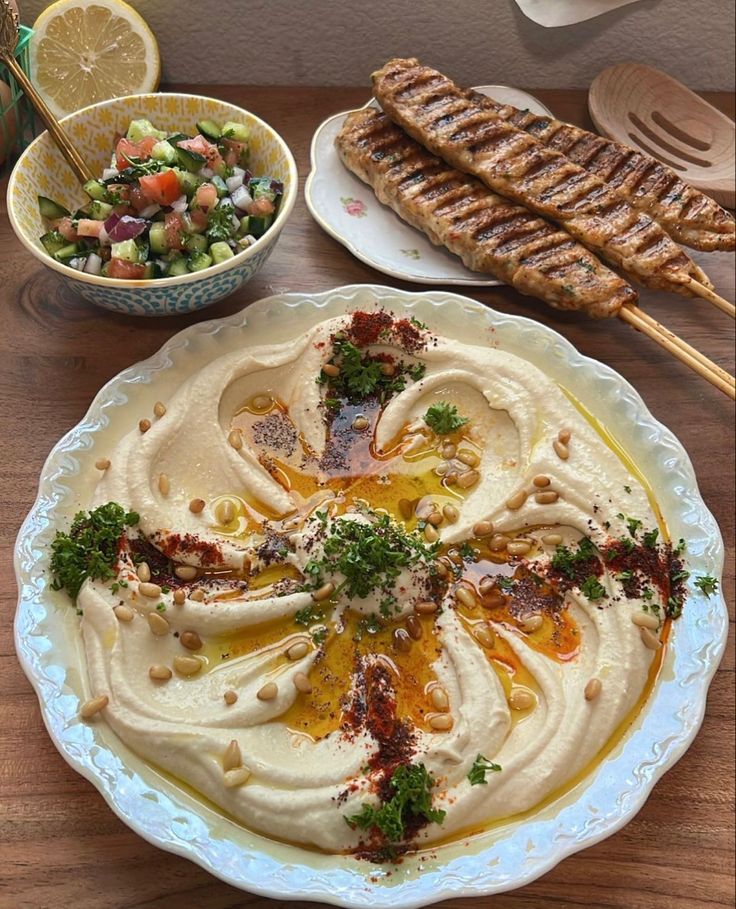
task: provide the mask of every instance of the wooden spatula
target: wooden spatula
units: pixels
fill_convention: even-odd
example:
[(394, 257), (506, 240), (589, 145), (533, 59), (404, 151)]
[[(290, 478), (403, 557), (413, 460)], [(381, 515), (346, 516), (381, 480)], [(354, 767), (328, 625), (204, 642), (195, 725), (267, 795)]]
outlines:
[(736, 150), (734, 122), (669, 75), (645, 64), (627, 63), (608, 67), (596, 77), (590, 87), (588, 99), (589, 110), (594, 123), (600, 133), (653, 156), (677, 172), (683, 180), (710, 196), (727, 208), (736, 208)]

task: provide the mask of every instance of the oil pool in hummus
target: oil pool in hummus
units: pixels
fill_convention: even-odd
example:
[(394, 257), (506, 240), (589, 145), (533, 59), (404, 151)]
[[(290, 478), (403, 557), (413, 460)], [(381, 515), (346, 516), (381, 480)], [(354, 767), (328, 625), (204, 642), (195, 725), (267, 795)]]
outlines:
[(315, 849), (382, 860), (484, 829), (494, 821), (528, 811), (578, 779), (631, 718), (654, 680), (670, 620), (682, 607), (681, 562), (667, 541), (643, 482), (560, 387), (530, 362), (505, 352), (435, 336), (418, 321), (377, 311), (329, 319), (290, 343), (241, 349), (208, 363), (135, 425), (103, 462), (92, 508), (114, 501), (139, 517), (121, 538), (114, 578), (86, 580), (78, 595), (92, 698), (82, 712), (106, 723), (139, 755), (191, 786), (251, 829)]

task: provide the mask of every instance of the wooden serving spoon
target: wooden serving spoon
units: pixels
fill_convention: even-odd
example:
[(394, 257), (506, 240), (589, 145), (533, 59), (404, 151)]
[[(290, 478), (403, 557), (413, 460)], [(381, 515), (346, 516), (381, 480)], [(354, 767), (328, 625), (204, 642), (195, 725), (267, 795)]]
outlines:
[(94, 179), (94, 176), (53, 114), (49, 109), (15, 58), (14, 53), (18, 39), (19, 20), (17, 12), (7, 0), (0, 0), (0, 60), (7, 68), (32, 104), (59, 149), (82, 184)]
[(593, 122), (601, 134), (633, 147), (659, 160), (677, 172), (684, 181), (710, 196), (726, 208), (736, 208), (736, 153), (735, 130), (733, 121), (669, 75), (645, 64), (627, 63), (606, 68), (594, 79), (589, 90), (588, 105)]

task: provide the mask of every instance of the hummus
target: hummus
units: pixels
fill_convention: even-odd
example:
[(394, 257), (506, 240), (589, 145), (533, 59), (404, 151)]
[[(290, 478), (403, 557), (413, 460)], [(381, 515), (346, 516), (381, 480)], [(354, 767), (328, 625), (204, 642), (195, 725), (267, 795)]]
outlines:
[[(584, 773), (641, 701), (661, 655), (661, 634), (667, 621), (672, 550), (664, 544), (648, 491), (564, 392), (537, 367), (510, 353), (435, 336), (418, 323), (381, 313), (359, 313), (324, 322), (287, 344), (247, 348), (212, 361), (119, 442), (96, 489), (94, 506), (117, 501), (140, 518), (121, 541), (116, 580), (86, 581), (78, 597), (92, 693), (109, 697), (101, 716), (136, 753), (193, 787), (245, 825), (267, 835), (333, 853), (353, 852), (375, 858), (457, 837), (536, 806)], [(415, 801), (400, 802), (397, 767), (426, 770), (425, 810)], [(394, 808), (399, 830), (386, 820)]]

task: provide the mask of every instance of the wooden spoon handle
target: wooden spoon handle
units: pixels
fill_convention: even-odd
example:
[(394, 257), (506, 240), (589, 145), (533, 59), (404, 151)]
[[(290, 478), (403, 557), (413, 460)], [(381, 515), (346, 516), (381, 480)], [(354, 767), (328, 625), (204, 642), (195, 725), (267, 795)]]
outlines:
[(44, 123), (59, 149), (81, 183), (85, 183), (95, 178), (93, 174), (74, 146), (54, 115), (50, 110), (18, 63), (14, 56), (2, 54), (0, 59), (7, 67), (23, 90)]

